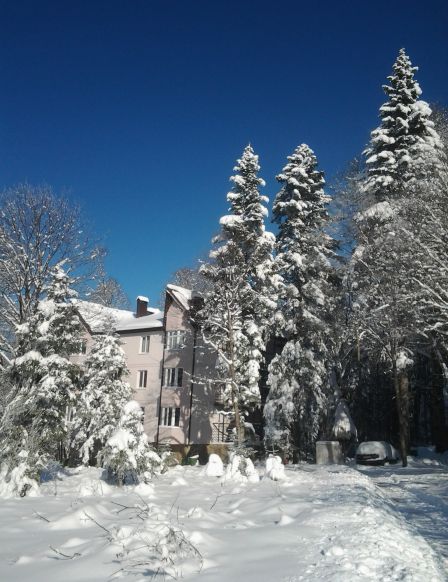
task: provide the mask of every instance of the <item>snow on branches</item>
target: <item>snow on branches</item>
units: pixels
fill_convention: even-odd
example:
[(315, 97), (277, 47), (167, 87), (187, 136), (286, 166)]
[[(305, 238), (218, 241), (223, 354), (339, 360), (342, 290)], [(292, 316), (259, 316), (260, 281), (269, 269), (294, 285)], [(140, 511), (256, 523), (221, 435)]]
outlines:
[(328, 218), (326, 207), (330, 199), (323, 190), (324, 184), (323, 173), (317, 170), (317, 160), (312, 150), (303, 143), (288, 158), (288, 163), (277, 177), (282, 187), (274, 202), (273, 212), (274, 220), (279, 227), (276, 245), (276, 271), (282, 278), (279, 294), (279, 305), (275, 315), (276, 332), (284, 339), (284, 348), (271, 362), (268, 382), (270, 390), (264, 410), (266, 424), (265, 439), (267, 444), (285, 449), (298, 445), (300, 454), (304, 456), (311, 454), (312, 444), (318, 433), (326, 407), (329, 363), (331, 350), (329, 321), (332, 309), (330, 276), (332, 271), (330, 260), (332, 255), (330, 238), (323, 230)]

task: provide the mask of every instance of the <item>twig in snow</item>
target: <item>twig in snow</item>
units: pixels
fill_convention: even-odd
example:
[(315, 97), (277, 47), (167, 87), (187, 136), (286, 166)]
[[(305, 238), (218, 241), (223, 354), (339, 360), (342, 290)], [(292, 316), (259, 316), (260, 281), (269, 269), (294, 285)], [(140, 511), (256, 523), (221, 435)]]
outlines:
[(50, 545), (49, 547), (51, 550), (65, 559), (73, 559), (81, 556), (81, 554), (77, 552), (72, 555), (67, 555)]
[(47, 522), (48, 523), (50, 523), (50, 520), (38, 512), (36, 511), (34, 511), (34, 515), (43, 520)]
[(103, 526), (92, 517), (84, 511), (84, 515), (91, 521), (110, 535), (111, 535), (111, 533), (108, 529)]

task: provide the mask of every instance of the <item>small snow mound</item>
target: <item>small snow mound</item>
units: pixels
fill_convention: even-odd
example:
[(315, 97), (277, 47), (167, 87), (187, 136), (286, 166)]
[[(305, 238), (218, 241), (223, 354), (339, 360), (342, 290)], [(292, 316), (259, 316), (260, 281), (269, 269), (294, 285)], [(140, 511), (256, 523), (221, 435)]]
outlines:
[(78, 497), (99, 496), (103, 496), (111, 493), (112, 489), (108, 484), (101, 480), (91, 479), (85, 479), (81, 481), (78, 490)]
[(154, 495), (154, 488), (151, 484), (142, 482), (140, 483), (134, 487), (134, 492), (139, 495), (143, 497), (152, 496)]
[(277, 525), (281, 526), (285, 526), (290, 524), (294, 522), (295, 520), (293, 517), (283, 514), (280, 518), (277, 523)]
[(171, 484), (171, 486), (184, 486), (188, 485), (187, 481), (182, 477), (177, 477)]
[(219, 477), (223, 476), (224, 472), (224, 468), (223, 463), (219, 455), (213, 453), (210, 454), (208, 462), (204, 469), (204, 475), (211, 477)]
[(272, 480), (277, 481), (285, 480), (286, 478), (284, 466), (282, 462), (280, 457), (275, 455), (270, 455), (266, 460), (265, 478), (268, 478)]
[(241, 483), (245, 483), (249, 482), (254, 483), (259, 482), (259, 475), (255, 468), (251, 459), (242, 456), (235, 453), (231, 453), (230, 460), (222, 479), (224, 482), (229, 481)]
[(21, 556), (16, 560), (15, 564), (18, 565), (28, 564), (31, 563), (35, 559), (30, 556), (23, 555), (25, 556)]
[(323, 550), (323, 554), (330, 556), (342, 556), (345, 554), (345, 550), (341, 547), (337, 545), (333, 546), (332, 546), (327, 550)]

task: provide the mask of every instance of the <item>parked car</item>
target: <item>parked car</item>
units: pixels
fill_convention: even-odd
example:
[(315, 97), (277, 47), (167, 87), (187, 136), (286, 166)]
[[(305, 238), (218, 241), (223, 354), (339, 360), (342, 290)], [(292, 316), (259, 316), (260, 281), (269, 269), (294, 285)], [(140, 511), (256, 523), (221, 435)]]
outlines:
[(359, 444), (356, 453), (356, 463), (366, 465), (383, 465), (386, 463), (396, 463), (399, 459), (399, 453), (390, 443), (383, 441), (368, 441)]

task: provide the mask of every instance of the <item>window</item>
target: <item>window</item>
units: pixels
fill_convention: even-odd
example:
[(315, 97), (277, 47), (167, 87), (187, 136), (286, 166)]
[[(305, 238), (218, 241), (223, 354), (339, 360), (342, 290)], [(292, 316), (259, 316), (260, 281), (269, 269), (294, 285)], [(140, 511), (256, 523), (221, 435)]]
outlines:
[(142, 416), (141, 417), (141, 421), (142, 425), (144, 424), (145, 416), (145, 407), (141, 407)]
[(182, 387), (183, 372), (183, 368), (164, 368), (163, 377), (163, 385), (169, 387)]
[(166, 338), (166, 345), (167, 349), (179, 349), (183, 347), (185, 338), (185, 330), (175, 330), (173, 331), (167, 331)]
[(71, 407), (72, 406), (67, 406), (66, 408), (65, 421), (69, 423), (73, 422), (74, 419), (76, 414), (75, 408)]
[(146, 388), (147, 386), (147, 370), (139, 370), (138, 373), (138, 388), (141, 389)]
[(162, 408), (160, 418), (160, 425), (163, 426), (180, 427), (180, 408), (175, 408), (169, 407), (167, 408)]
[(78, 355), (85, 355), (87, 352), (87, 341), (84, 339), (79, 342), (78, 351)]
[(146, 336), (142, 336), (141, 338), (140, 349), (140, 353), (147, 353), (149, 352), (150, 340), (150, 336), (148, 335)]

